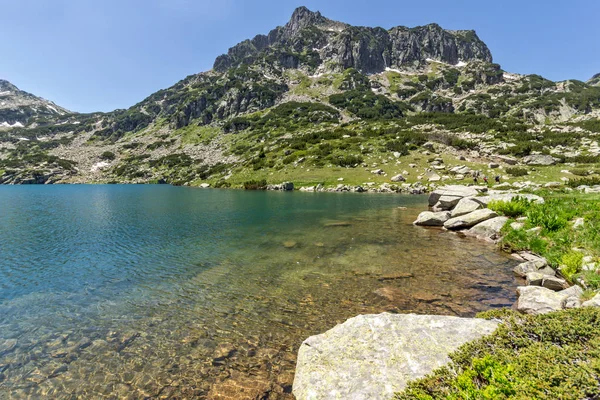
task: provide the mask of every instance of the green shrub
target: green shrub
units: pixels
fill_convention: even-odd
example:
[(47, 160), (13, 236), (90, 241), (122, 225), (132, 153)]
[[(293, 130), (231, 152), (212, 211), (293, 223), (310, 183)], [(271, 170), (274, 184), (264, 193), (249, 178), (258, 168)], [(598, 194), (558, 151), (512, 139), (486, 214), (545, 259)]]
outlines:
[(575, 274), (579, 273), (581, 268), (584, 255), (581, 252), (571, 251), (562, 256), (561, 263), (561, 268), (560, 270), (562, 274), (567, 280), (572, 281)]
[(352, 155), (351, 154), (347, 155), (339, 156), (334, 159), (335, 163), (336, 164), (342, 167), (352, 167), (352, 168), (363, 162), (363, 157), (358, 155)]
[(113, 161), (116, 157), (114, 153), (109, 151), (105, 151), (100, 155), (100, 159), (105, 160)]
[(571, 169), (570, 172), (574, 175), (581, 176), (585, 176), (583, 177), (590, 175), (590, 171), (589, 169), (579, 168), (574, 168), (576, 169)]
[(267, 181), (264, 179), (260, 180), (253, 180), (247, 181), (243, 183), (243, 186), (245, 190), (265, 190), (267, 185)]
[(600, 308), (586, 307), (535, 316), (523, 315), (511, 310), (494, 311), (481, 314), (483, 318), (500, 318), (502, 322), (493, 334), (466, 344), (450, 355), (451, 363), (426, 377), (409, 383), (404, 392), (396, 394), (396, 400), (418, 399), (423, 400), (510, 399), (569, 400), (599, 398), (600, 392)]
[(528, 219), (528, 223), (534, 226), (538, 226), (551, 232), (557, 231), (567, 226), (568, 220), (558, 212), (559, 210), (548, 207), (539, 206), (529, 209), (526, 215)]
[(515, 177), (519, 177), (528, 175), (528, 171), (526, 168), (518, 167), (508, 167), (507, 169), (506, 167), (506, 172), (510, 175), (514, 176)]
[(488, 204), (488, 208), (502, 215), (510, 217), (519, 217), (524, 215), (530, 207), (531, 202), (525, 198), (521, 197), (516, 197), (508, 201), (503, 201), (493, 200)]
[(573, 188), (584, 185), (587, 186), (591, 186), (600, 185), (600, 177), (596, 176), (591, 176), (589, 177), (585, 177), (583, 178), (570, 180), (567, 184), (568, 186)]

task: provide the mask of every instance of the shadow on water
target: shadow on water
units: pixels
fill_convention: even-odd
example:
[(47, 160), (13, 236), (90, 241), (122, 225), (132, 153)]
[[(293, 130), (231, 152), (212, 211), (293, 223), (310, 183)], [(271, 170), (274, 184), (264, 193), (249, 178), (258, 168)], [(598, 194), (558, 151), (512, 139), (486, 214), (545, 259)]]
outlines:
[(514, 262), (487, 244), (439, 230), (414, 227), (411, 222), (426, 205), (426, 198), (393, 195), (272, 193), (199, 190), (161, 186), (66, 186), (62, 187), (0, 188), (0, 242), (3, 248), (0, 263), (0, 398), (130, 398), (159, 397), (242, 398), (269, 391), (271, 398), (290, 398), (297, 349), (304, 338), (324, 331), (357, 314), (387, 312), (404, 313), (430, 313), (468, 316), (493, 307), (509, 306), (514, 300), (515, 281), (510, 270)]

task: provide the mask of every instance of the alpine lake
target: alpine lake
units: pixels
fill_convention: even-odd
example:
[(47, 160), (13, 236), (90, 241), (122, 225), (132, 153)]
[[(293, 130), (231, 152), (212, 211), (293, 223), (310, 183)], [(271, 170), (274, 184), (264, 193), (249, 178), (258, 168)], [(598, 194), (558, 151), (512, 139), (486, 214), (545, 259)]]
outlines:
[(242, 399), (268, 389), (270, 398), (291, 398), (297, 349), (305, 338), (325, 331), (355, 315), (385, 312), (473, 316), (477, 312), (510, 305), (515, 301), (513, 269), (516, 262), (489, 244), (438, 229), (426, 229), (411, 225), (420, 211), (427, 209), (427, 197), (389, 194), (253, 192), (233, 190), (209, 190), (159, 185), (52, 185), (48, 186), (0, 186), (0, 399), (191, 398)]

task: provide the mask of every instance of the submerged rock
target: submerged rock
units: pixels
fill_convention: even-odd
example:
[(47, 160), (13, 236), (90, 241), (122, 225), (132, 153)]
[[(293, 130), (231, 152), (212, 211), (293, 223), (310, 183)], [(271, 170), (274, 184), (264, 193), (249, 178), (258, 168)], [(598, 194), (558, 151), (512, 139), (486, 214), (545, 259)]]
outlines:
[(467, 342), (492, 333), (497, 328), (497, 322), (484, 320), (444, 316), (416, 315), (400, 315), (384, 313), (377, 315), (364, 315), (353, 318), (320, 335), (310, 337), (304, 341), (299, 350), (293, 393), (298, 400), (315, 399), (368, 399), (372, 400), (392, 398), (394, 393), (405, 388), (407, 382), (424, 376), (449, 362), (448, 354)]

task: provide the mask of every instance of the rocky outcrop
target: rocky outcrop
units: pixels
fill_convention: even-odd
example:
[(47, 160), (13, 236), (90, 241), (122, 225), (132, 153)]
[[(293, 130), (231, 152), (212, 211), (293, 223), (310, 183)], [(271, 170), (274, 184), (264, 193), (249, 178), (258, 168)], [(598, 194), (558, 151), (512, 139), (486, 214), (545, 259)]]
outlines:
[(394, 393), (405, 388), (407, 382), (424, 376), (449, 362), (448, 354), (467, 342), (492, 333), (497, 328), (497, 323), (492, 321), (444, 316), (418, 315), (400, 315), (384, 313), (377, 315), (364, 315), (353, 318), (320, 335), (310, 337), (303, 342), (299, 350), (293, 392), (298, 400), (316, 399), (368, 399), (375, 400), (392, 398)]
[(247, 40), (229, 49), (228, 53), (220, 56), (215, 61), (213, 70), (221, 72), (244, 63), (253, 63), (258, 57), (270, 55), (289, 68), (310, 67), (317, 65), (327, 65), (329, 69), (342, 71), (350, 67), (367, 74), (383, 72), (387, 68), (415, 67), (432, 59), (454, 65), (462, 61), (478, 60), (492, 62), (492, 56), (487, 46), (478, 37), (473, 30), (451, 31), (442, 29), (439, 25), (434, 24), (413, 28), (409, 28), (401, 26), (386, 30), (382, 28), (356, 27), (327, 19), (318, 12), (313, 12), (302, 6), (295, 10), (289, 22), (282, 27), (277, 27), (267, 35), (258, 35), (251, 40)]
[(537, 166), (546, 166), (555, 165), (557, 161), (557, 159), (551, 156), (547, 155), (543, 155), (539, 154), (541, 155), (531, 155), (527, 156), (522, 159), (522, 162), (528, 165)]

